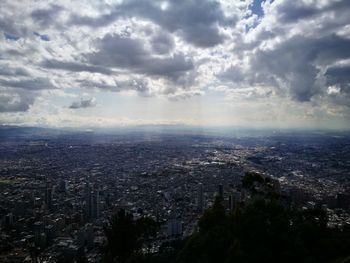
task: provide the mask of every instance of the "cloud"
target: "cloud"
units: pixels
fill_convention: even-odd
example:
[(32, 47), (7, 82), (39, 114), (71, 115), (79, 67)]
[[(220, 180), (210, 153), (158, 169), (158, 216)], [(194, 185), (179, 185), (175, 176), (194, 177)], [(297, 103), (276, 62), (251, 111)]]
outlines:
[(147, 96), (150, 94), (150, 90), (147, 81), (143, 79), (131, 78), (127, 80), (122, 80), (102, 81), (96, 81), (84, 79), (85, 80), (79, 80), (78, 82), (81, 87), (86, 88), (97, 88), (103, 91), (109, 91), (118, 92), (132, 90), (130, 91), (135, 91), (139, 94), (143, 96)]
[(112, 74), (113, 71), (108, 68), (99, 66), (85, 64), (76, 62), (66, 61), (61, 61), (54, 59), (49, 59), (51, 60), (46, 60), (41, 63), (40, 65), (45, 68), (50, 69), (56, 69), (75, 72), (82, 72), (99, 73), (108, 75)]
[(4, 87), (20, 88), (26, 90), (35, 90), (52, 89), (57, 87), (48, 79), (46, 78), (34, 78), (36, 79), (32, 79), (12, 80), (0, 80), (0, 85)]
[(149, 0), (132, 0), (130, 1), (125, 1), (118, 5), (114, 6), (110, 12), (96, 17), (83, 16), (75, 14), (71, 18), (71, 25), (83, 25), (93, 27), (100, 27), (109, 25), (119, 18), (130, 18), (135, 17), (147, 19), (153, 22), (172, 33), (177, 33), (187, 42), (199, 47), (211, 47), (223, 43), (226, 37), (219, 32), (218, 24), (234, 25), (235, 18), (226, 18), (218, 2), (209, 0), (175, 1), (177, 2), (169, 1), (164, 2)]
[(1, 90), (0, 95), (0, 112), (23, 112), (27, 111), (34, 102), (34, 97), (32, 93), (26, 93), (22, 91), (5, 90)]
[[(13, 17), (12, 19), (7, 17), (7, 15), (2, 15), (4, 16), (0, 16), (0, 28), (4, 35), (5, 39), (6, 39), (14, 41), (20, 39), (20, 37), (25, 35), (28, 34), (28, 29), (23, 25), (17, 22), (13, 21)], [(1, 15), (1, 11), (0, 9), (0, 13)]]
[(20, 39), (20, 37), (16, 35), (8, 33), (5, 32), (4, 35), (7, 40), (16, 41), (19, 39)]
[(95, 107), (96, 105), (96, 99), (94, 98), (89, 98), (87, 99), (81, 99), (80, 101), (76, 101), (72, 103), (69, 107), (71, 109), (75, 109), (88, 108)]
[(116, 34), (107, 34), (100, 40), (96, 44), (98, 51), (86, 54), (84, 56), (89, 63), (95, 65), (106, 67), (123, 69), (123, 70), (127, 69), (135, 73), (176, 79), (190, 70), (194, 69), (194, 65), (191, 58), (181, 53), (175, 53), (175, 54), (163, 57), (154, 56), (150, 52), (146, 50), (141, 39), (139, 39), (123, 36)]
[[(278, 117), (278, 105), (284, 103), (298, 109), (289, 114), (294, 121), (313, 117), (328, 122), (331, 115), (339, 121), (350, 120), (350, 48), (350, 6), (347, 0), (330, 1), (302, 0), (297, 1), (279, 0), (254, 1), (204, 0), (187, 0), (173, 1), (165, 0), (85, 1), (77, 3), (73, 1), (59, 1), (55, 4), (40, 0), (29, 6), (22, 1), (4, 1), (0, 10), (0, 99), (1, 118), (8, 116), (36, 115), (36, 119), (40, 119), (42, 110), (56, 107), (73, 115), (85, 112), (68, 110), (69, 105), (77, 108), (84, 107), (83, 99), (70, 105), (67, 98), (47, 94), (61, 91), (77, 98), (84, 93), (101, 101), (102, 113), (110, 112), (104, 108), (113, 106), (107, 98), (112, 90), (118, 99), (148, 101), (168, 99), (171, 107), (183, 103), (199, 103), (203, 112), (212, 111), (211, 119), (216, 120), (226, 106), (250, 120)], [(151, 102), (149, 118), (156, 115), (156, 107)], [(133, 98), (136, 94), (149, 99)], [(232, 116), (232, 112), (228, 112), (226, 116)]]
[(169, 52), (173, 50), (174, 46), (175, 46), (174, 41), (170, 34), (167, 34), (163, 32), (160, 33), (155, 35), (151, 40), (152, 49), (155, 53), (160, 54), (169, 54)]
[(50, 37), (49, 36), (45, 34), (41, 34), (37, 32), (33, 32), (34, 35), (38, 37), (43, 41), (50, 41)]
[(279, 14), (278, 19), (283, 23), (294, 23), (300, 20), (304, 19), (311, 19), (323, 13), (331, 11), (340, 11), (345, 8), (345, 9), (349, 9), (349, 4), (347, 0), (341, 0), (339, 1), (322, 1), (317, 1), (301, 1), (285, 1), (281, 4), (277, 6), (276, 11)]
[(340, 92), (340, 88), (336, 86), (329, 86), (327, 89), (327, 93), (330, 95), (335, 94), (339, 94)]
[(201, 92), (197, 91), (188, 91), (190, 92), (183, 91), (185, 92), (180, 92), (176, 94), (172, 94), (170, 93), (168, 97), (169, 100), (172, 101), (176, 102), (177, 101), (182, 101), (191, 98), (195, 96), (201, 96), (202, 94)]
[(241, 83), (244, 79), (243, 73), (241, 68), (236, 66), (231, 66), (224, 71), (219, 74), (218, 73), (218, 78), (219, 78), (224, 81), (228, 81), (234, 83)]
[[(37, 96), (40, 96), (40, 91), (48, 89), (55, 89), (56, 87), (51, 81), (45, 78), (37, 78), (33, 79), (29, 78), (24, 79), (16, 80), (9, 79), (9, 80), (0, 79), (0, 112), (24, 112), (28, 111), (31, 105), (33, 105), (35, 100)], [(0, 75), (9, 76), (30, 76), (24, 69), (16, 68), (18, 69), (10, 69), (6, 72), (7, 71), (0, 71)]]
[(29, 72), (25, 69), (20, 67), (12, 67), (8, 65), (4, 65), (4, 66), (0, 68), (0, 76), (23, 76), (28, 77), (30, 76)]
[[(331, 65), (345, 59), (350, 59), (350, 39), (340, 33), (349, 22), (349, 17), (345, 18), (345, 13), (350, 12), (350, 6), (341, 1), (336, 4), (328, 2), (324, 5), (311, 3), (312, 1), (268, 1), (263, 4), (266, 16), (262, 17), (259, 25), (248, 32), (233, 50), (238, 56), (243, 55), (238, 66), (227, 68), (217, 75), (222, 82), (229, 82), (243, 86), (257, 86), (274, 87), (276, 93), (283, 97), (287, 96), (298, 102), (307, 102), (318, 97), (327, 96), (327, 87), (331, 85), (340, 84), (344, 85), (347, 80), (339, 76), (335, 76), (337, 70), (327, 69)], [(333, 17), (336, 10), (339, 15), (337, 18)]]
[(59, 17), (65, 9), (63, 7), (55, 4), (52, 4), (47, 7), (33, 10), (30, 15), (33, 20), (37, 24), (41, 27), (46, 28), (52, 25), (57, 23), (59, 21)]
[(333, 66), (328, 68), (325, 74), (327, 80), (327, 85), (337, 85), (340, 87), (336, 87), (339, 93), (341, 91), (349, 96), (350, 96), (350, 65), (342, 65), (338, 66)]

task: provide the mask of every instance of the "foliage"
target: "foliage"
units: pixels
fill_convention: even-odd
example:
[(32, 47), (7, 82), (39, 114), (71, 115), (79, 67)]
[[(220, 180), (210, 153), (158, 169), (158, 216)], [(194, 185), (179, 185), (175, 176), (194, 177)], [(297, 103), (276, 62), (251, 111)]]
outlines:
[(107, 238), (107, 242), (103, 259), (104, 262), (116, 262), (120, 263), (129, 262), (140, 262), (144, 259), (141, 250), (143, 246), (150, 238), (156, 234), (158, 227), (156, 222), (149, 218), (142, 218), (134, 221), (132, 214), (128, 213), (124, 210), (120, 210), (116, 215), (111, 218), (110, 226), (105, 228), (105, 233)]
[(191, 262), (204, 262), (208, 263), (227, 262), (248, 263), (259, 262), (303, 262), (307, 263), (320, 262), (332, 262), (337, 259), (350, 255), (350, 230), (328, 229), (327, 224), (327, 216), (325, 211), (319, 209), (305, 210), (300, 210), (286, 206), (282, 199), (276, 194), (272, 195), (268, 192), (256, 194), (256, 187), (270, 188), (271, 180), (250, 172), (243, 180), (243, 186), (252, 192), (252, 199), (239, 207), (232, 214), (226, 214), (222, 204), (222, 200), (217, 199), (212, 208), (206, 211), (199, 222), (199, 231), (190, 238), (178, 256), (178, 262), (184, 263)]
[(350, 227), (342, 229), (331, 229), (327, 227), (327, 215), (325, 211), (318, 209), (305, 210), (289, 207), (278, 194), (273, 192), (274, 186), (272, 180), (255, 173), (247, 173), (243, 179), (242, 187), (251, 193), (249, 201), (242, 203), (231, 213), (226, 213), (221, 196), (217, 197), (212, 207), (205, 212), (198, 222), (199, 230), (182, 243), (163, 245), (158, 255), (142, 255), (141, 249), (150, 237), (156, 233), (157, 225), (153, 220), (146, 218), (134, 221), (131, 215), (122, 211), (112, 219), (110, 227), (105, 229), (108, 241), (105, 257), (105, 262), (140, 262), (159, 263), (163, 262), (194, 263), (224, 263), (228, 262), (243, 263), (267, 262), (271, 263), (276, 262), (323, 263), (346, 262), (350, 255)]

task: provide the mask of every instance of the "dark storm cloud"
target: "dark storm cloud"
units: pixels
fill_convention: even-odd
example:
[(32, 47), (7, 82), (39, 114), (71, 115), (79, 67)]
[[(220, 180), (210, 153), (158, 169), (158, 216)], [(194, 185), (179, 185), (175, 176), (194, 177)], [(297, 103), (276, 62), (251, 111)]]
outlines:
[(3, 80), (5, 79), (0, 80), (0, 86), (4, 87), (19, 88), (26, 90), (36, 90), (51, 89), (56, 88), (51, 81), (45, 78), (37, 78), (33, 79), (13, 80)]
[(151, 54), (145, 48), (142, 41), (138, 39), (134, 39), (117, 35), (109, 34), (105, 36), (97, 43), (98, 51), (93, 53), (84, 55), (88, 62), (95, 65), (114, 68), (125, 69), (129, 70), (135, 73), (165, 77), (175, 80), (188, 71), (192, 70), (194, 67), (192, 60), (181, 53), (180, 53), (165, 57), (156, 57)]
[(74, 102), (68, 107), (71, 109), (72, 109), (89, 108), (94, 107), (96, 106), (96, 102), (95, 98), (91, 98), (87, 99), (83, 99), (79, 101)]
[(34, 102), (34, 96), (30, 93), (26, 93), (22, 91), (6, 90), (1, 90), (0, 95), (0, 112), (22, 112), (27, 111)]
[(113, 71), (107, 68), (98, 66), (82, 64), (83, 63), (71, 62), (60, 61), (53, 59), (49, 60), (46, 60), (41, 63), (40, 66), (49, 69), (56, 69), (69, 71), (78, 72), (84, 72), (99, 73), (107, 75), (109, 75), (113, 73)]
[(234, 26), (235, 18), (226, 18), (218, 2), (209, 0), (176, 1), (171, 1), (167, 2), (168, 7), (161, 9), (162, 2), (150, 0), (132, 0), (126, 1), (115, 7), (110, 13), (102, 15), (98, 17), (91, 17), (76, 15), (71, 16), (71, 25), (84, 25), (92, 27), (98, 27), (105, 26), (115, 21), (119, 18), (134, 17), (139, 17), (150, 20), (170, 32), (177, 32), (188, 42), (199, 47), (210, 47), (224, 42), (225, 37), (219, 32), (218, 24), (222, 24)]

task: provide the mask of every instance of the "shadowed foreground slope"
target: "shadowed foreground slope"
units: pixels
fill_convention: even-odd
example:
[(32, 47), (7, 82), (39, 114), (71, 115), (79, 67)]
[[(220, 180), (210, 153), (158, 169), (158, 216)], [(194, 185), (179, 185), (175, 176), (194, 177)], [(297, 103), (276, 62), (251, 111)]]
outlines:
[[(350, 226), (341, 229), (327, 228), (327, 216), (326, 211), (319, 209), (302, 209), (292, 208), (285, 199), (273, 191), (270, 179), (261, 177), (260, 175), (248, 173), (243, 179), (243, 186), (249, 193), (251, 198), (247, 201), (238, 205), (232, 213), (227, 213), (223, 205), (223, 200), (217, 197), (212, 207), (205, 212), (198, 222), (199, 230), (182, 243), (177, 244), (172, 252), (165, 252), (154, 255), (142, 253), (140, 249), (144, 240), (142, 234), (136, 235), (134, 233), (143, 233), (150, 226), (155, 224), (150, 222), (142, 227), (143, 231), (139, 232), (138, 222), (133, 222), (131, 217), (126, 217), (129, 222), (127, 227), (122, 228), (129, 233), (117, 234), (121, 225), (126, 223), (116, 220), (112, 221), (112, 227), (109, 229), (117, 232), (113, 233), (107, 232), (108, 243), (107, 250), (108, 255), (113, 256), (108, 258), (107, 262), (177, 262), (181, 263), (237, 262), (247, 263), (264, 262), (287, 262), (324, 263), (349, 262), (350, 250)], [(132, 248), (125, 248), (130, 243)]]

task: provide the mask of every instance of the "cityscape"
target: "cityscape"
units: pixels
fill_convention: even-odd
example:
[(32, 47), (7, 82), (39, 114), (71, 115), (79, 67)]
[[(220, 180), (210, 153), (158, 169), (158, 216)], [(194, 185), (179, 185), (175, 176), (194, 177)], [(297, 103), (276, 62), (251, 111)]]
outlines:
[(90, 262), (100, 262), (106, 238), (104, 228), (113, 214), (122, 209), (129, 211), (136, 218), (149, 217), (160, 224), (160, 228), (149, 244), (151, 253), (158, 253), (160, 248), (172, 240), (184, 239), (197, 231), (199, 218), (207, 208), (211, 207), (217, 194), (222, 196), (226, 211), (233, 210), (238, 202), (242, 202), (249, 197), (242, 188), (241, 181), (246, 172), (256, 172), (275, 180), (275, 189), (287, 198), (291, 205), (304, 209), (321, 208), (327, 212), (329, 227), (342, 228), (350, 225), (350, 183), (349, 179), (350, 163), (350, 137), (347, 133), (287, 132), (276, 132), (269, 136), (259, 132), (238, 136), (185, 133), (167, 131), (163, 133), (152, 131), (144, 132), (132, 131), (113, 135), (106, 133), (60, 131), (30, 128), (2, 127), (0, 171), (1, 200), (0, 204), (1, 232), (1, 262), (33, 262), (34, 258), (40, 262), (75, 262), (83, 258)]
[(24, 0), (0, 0), (0, 263), (336, 263), (350, 263), (350, 0)]

